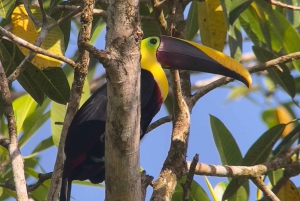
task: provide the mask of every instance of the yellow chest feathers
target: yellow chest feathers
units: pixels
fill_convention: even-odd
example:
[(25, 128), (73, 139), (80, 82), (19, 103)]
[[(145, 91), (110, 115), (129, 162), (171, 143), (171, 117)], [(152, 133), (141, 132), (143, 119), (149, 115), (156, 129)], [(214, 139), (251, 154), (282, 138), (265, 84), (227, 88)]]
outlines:
[(168, 94), (168, 81), (164, 72), (160, 64), (156, 59), (156, 54), (150, 54), (142, 49), (141, 52), (142, 57), (141, 62), (141, 68), (146, 70), (150, 72), (153, 76), (160, 89), (163, 100), (164, 102)]

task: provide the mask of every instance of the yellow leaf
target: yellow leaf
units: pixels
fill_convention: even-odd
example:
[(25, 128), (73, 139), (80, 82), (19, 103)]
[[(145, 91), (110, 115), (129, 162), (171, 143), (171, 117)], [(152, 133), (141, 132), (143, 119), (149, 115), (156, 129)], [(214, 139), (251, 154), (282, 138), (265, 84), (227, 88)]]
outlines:
[[(13, 12), (11, 17), (12, 25), (12, 33), (25, 40), (33, 44), (37, 38), (40, 31), (40, 27), (36, 27), (28, 15), (23, 4), (21, 4), (15, 8)], [(59, 27), (56, 27), (50, 31), (40, 47), (52, 52), (60, 55), (64, 55), (64, 46), (63, 35)], [(57, 60), (40, 54), (37, 54), (30, 63), (42, 70), (49, 67), (61, 67), (62, 61)], [(39, 8), (35, 6), (31, 6), (30, 8), (32, 12), (37, 19), (41, 21), (41, 14)], [(18, 46), (22, 53), (26, 56), (30, 51), (24, 47)], [(54, 22), (54, 19), (48, 18), (49, 23)]]
[[(285, 124), (286, 124), (292, 121), (293, 119), (291, 115), (285, 107), (281, 106), (280, 106), (276, 108), (278, 123)], [(287, 125), (284, 130), (281, 137), (283, 138), (288, 134), (294, 129), (294, 125), (291, 123)]]
[(226, 42), (226, 38), (227, 30), (225, 18), (220, 4), (220, 0), (204, 0), (200, 2), (197, 2), (198, 6), (198, 20), (200, 32), (201, 40), (203, 45), (207, 46), (222, 52)]
[(291, 180), (288, 180), (280, 189), (276, 195), (279, 199), (281, 201), (300, 201), (300, 195), (298, 191), (296, 186), (295, 186)]

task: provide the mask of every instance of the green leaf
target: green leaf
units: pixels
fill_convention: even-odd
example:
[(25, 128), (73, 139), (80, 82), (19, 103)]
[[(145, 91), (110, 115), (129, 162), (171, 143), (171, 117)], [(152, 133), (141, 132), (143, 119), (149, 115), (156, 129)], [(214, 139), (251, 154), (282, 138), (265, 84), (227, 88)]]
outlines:
[[(72, 20), (68, 20), (64, 22), (59, 24), (59, 27), (62, 32), (64, 39), (64, 48), (66, 51), (69, 44), (69, 42), (71, 31), (71, 24)], [(64, 17), (71, 12), (67, 10), (63, 10), (59, 12), (58, 12), (53, 15), (50, 16), (54, 18), (53, 19), (57, 21), (58, 20)], [(51, 3), (50, 8), (50, 12), (52, 12), (52, 2), (53, 4), (61, 0), (52, 0)], [(60, 5), (64, 5), (68, 2), (64, 2)]]
[[(19, 50), (14, 43), (5, 40), (1, 40), (3, 41), (0, 41), (0, 57), (7, 75), (10, 75), (22, 61), (17, 55), (20, 54)], [(43, 102), (44, 98), (44, 93), (40, 90), (38, 86), (34, 81), (28, 74), (25, 70), (21, 73), (17, 79), (20, 84), (40, 106)], [(23, 54), (22, 57), (24, 58)]]
[[(143, 38), (145, 38), (156, 35), (160, 35), (161, 34), (158, 25), (157, 27), (157, 22), (155, 22), (147, 20), (141, 20), (141, 25), (143, 32)], [(150, 17), (152, 16), (153, 18), (153, 12), (149, 10), (151, 10), (150, 5), (149, 7), (148, 3), (141, 3), (140, 6), (140, 15), (143, 16)]]
[(252, 6), (250, 6), (241, 14), (239, 18), (241, 25), (248, 36), (254, 44), (258, 46), (262, 43), (266, 43), (260, 24), (260, 17)]
[[(280, 137), (286, 125), (284, 124), (280, 124), (271, 128), (263, 134), (261, 136), (250, 148), (247, 152), (243, 160), (242, 165), (246, 166), (250, 166), (259, 164), (265, 162), (270, 155), (273, 147)], [(232, 196), (237, 190), (246, 180), (245, 178), (236, 178), (232, 179), (227, 188), (223, 196), (223, 200), (225, 200)]]
[(238, 61), (242, 60), (241, 59), (242, 54), (243, 38), (242, 36), (240, 24), (238, 18), (234, 24), (235, 25), (230, 25), (228, 33), (228, 42), (230, 50), (231, 56), (233, 58)]
[(261, 136), (250, 148), (247, 152), (243, 160), (242, 164), (247, 166), (256, 165), (265, 162), (271, 153), (272, 149), (274, 145), (279, 139), (286, 125), (284, 124), (279, 124), (267, 130), (264, 134), (261, 135)]
[(215, 143), (219, 153), (219, 155), (223, 165), (241, 165), (242, 159), (242, 155), (238, 146), (235, 140), (230, 132), (222, 122), (217, 118), (211, 115), (210, 116), (210, 122), (213, 135)]
[(186, 22), (186, 39), (189, 40), (193, 40), (199, 29), (198, 26), (198, 14), (197, 1), (195, 0), (193, 0), (190, 7), (188, 15)]
[(6, 19), (10, 18), (10, 15), (12, 11), (14, 8), (14, 6), (16, 2), (15, 0), (1, 0), (0, 3), (0, 18), (2, 18)]
[(53, 146), (54, 145), (51, 135), (49, 138), (45, 139), (38, 144), (32, 152), (31, 155), (35, 155)]
[(284, 173), (283, 169), (277, 169), (277, 170), (269, 172), (268, 174), (269, 180), (273, 187), (274, 186), (275, 186), (278, 181), (282, 178)]
[(234, 195), (229, 198), (228, 201), (248, 201), (248, 196), (246, 191), (244, 187), (242, 186), (241, 186)]
[[(50, 182), (50, 180), (46, 180), (48, 181), (43, 182), (43, 184), (39, 186), (36, 190), (30, 193), (32, 197), (36, 198), (34, 199), (37, 200), (45, 200), (47, 199), (48, 187), (47, 189), (46, 184)], [(26, 168), (25, 166), (25, 172), (37, 180), (38, 178), (38, 173), (32, 168)]]
[[(268, 3), (263, 1), (256, 1), (256, 5), (257, 4), (265, 11), (268, 16), (269, 21), (274, 29), (277, 37), (281, 43), (286, 53), (289, 54), (295, 52), (299, 52), (300, 50), (300, 46), (297, 44), (300, 44), (300, 38), (297, 32), (293, 27), (283, 15), (277, 11), (272, 9)], [(296, 60), (292, 62), (294, 66), (300, 74), (300, 60)]]
[(224, 48), (226, 41), (227, 29), (225, 21), (226, 20), (220, 6), (220, 1), (219, 1), (213, 0), (215, 1), (199, 1), (197, 2), (198, 12), (198, 21), (201, 39), (202, 44), (209, 47), (217, 50), (222, 52)]
[[(189, 201), (200, 201), (198, 200), (204, 201), (208, 201), (210, 200), (203, 188), (196, 182), (194, 181), (192, 181), (191, 187), (191, 191), (189, 197)], [(181, 186), (181, 184), (184, 184), (186, 180), (186, 176), (183, 176), (179, 182), (177, 184), (175, 188), (175, 190), (172, 196), (172, 201), (180, 201), (182, 200), (183, 190)]]
[(13, 101), (12, 105), (14, 109), (15, 116), (17, 125), (17, 133), (20, 133), (23, 129), (23, 125), (24, 121), (29, 115), (33, 113), (37, 105), (37, 103), (28, 95), (24, 95)]
[[(53, 102), (52, 101), (51, 114), (51, 128), (53, 141), (55, 146), (57, 146), (59, 145), (60, 137), (62, 129), (62, 125), (58, 125), (54, 124), (57, 122), (61, 123), (64, 122), (64, 119), (66, 111), (66, 106)], [(87, 80), (86, 79), (83, 87), (82, 98), (81, 96), (80, 107), (90, 96), (90, 92), (89, 85)], [(65, 66), (63, 69), (64, 72), (67, 76), (69, 84), (71, 85), (71, 82), (72, 84), (74, 78), (73, 73), (74, 72), (72, 68), (69, 66)]]
[[(289, 9), (285, 9), (286, 13), (286, 16), (288, 20), (292, 25), (295, 29), (299, 27), (300, 25), (299, 19), (300, 17), (300, 13), (298, 12), (293, 11), (295, 10)], [(288, 0), (285, 2), (289, 5), (295, 6), (297, 7), (299, 3), (299, 1), (297, 0)]]
[(66, 111), (66, 106), (64, 105), (59, 104), (55, 102), (52, 102), (51, 113), (50, 112), (51, 118), (51, 126), (52, 138), (54, 145), (58, 147), (60, 139), (60, 137), (63, 125), (56, 125), (56, 123), (63, 123)]
[(270, 109), (263, 111), (261, 115), (262, 119), (266, 125), (267, 125), (269, 129), (270, 128), (276, 125), (277, 124), (278, 124), (277, 112), (276, 109), (272, 108), (274, 109)]
[(283, 139), (277, 146), (274, 150), (272, 154), (274, 155), (272, 156), (278, 156), (288, 151), (295, 142), (295, 141), (299, 139), (299, 134), (300, 124), (296, 124), (298, 125), (287, 135), (283, 138)]
[[(288, 68), (285, 64), (279, 64), (282, 70), (282, 72), (277, 69), (271, 68), (267, 69), (268, 72), (270, 77), (274, 82), (278, 84), (279, 84), (293, 99), (296, 93), (296, 88), (295, 83), (293, 77), (290, 73), (289, 69)], [(274, 54), (260, 47), (254, 46), (252, 48), (254, 53), (259, 61), (261, 62), (265, 62), (276, 58), (278, 57)]]
[(44, 70), (40, 70), (37, 68), (31, 65), (30, 64), (26, 70), (31, 77), (35, 82), (35, 83), (39, 85), (40, 90), (41, 90), (52, 100), (58, 103), (65, 104), (69, 101), (70, 93), (70, 87), (68, 83), (67, 79), (62, 69), (60, 68), (49, 68)]
[(51, 0), (50, 3), (49, 13), (50, 13), (55, 9), (58, 4), (62, 2), (62, 0)]
[(23, 125), (23, 133), (20, 139), (19, 140), (19, 147), (22, 148), (26, 143), (41, 126), (49, 119), (50, 115), (50, 113), (48, 112), (44, 114), (45, 110), (46, 110), (50, 103), (50, 101), (48, 98), (43, 104), (42, 106), (36, 108), (35, 111), (26, 118)]
[(237, 1), (232, 1), (229, 14), (229, 22), (232, 26), (235, 21), (240, 15), (242, 13), (247, 9), (254, 0), (241, 0)]

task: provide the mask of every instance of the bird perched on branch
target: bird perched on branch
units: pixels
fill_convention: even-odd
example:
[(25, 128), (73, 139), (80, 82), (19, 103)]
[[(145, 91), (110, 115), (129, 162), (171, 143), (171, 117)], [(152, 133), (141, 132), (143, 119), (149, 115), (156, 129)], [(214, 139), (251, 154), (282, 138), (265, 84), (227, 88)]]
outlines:
[[(188, 41), (171, 37), (163, 36), (158, 37), (150, 37), (141, 41), (141, 117), (140, 121), (141, 133), (140, 139), (145, 135), (148, 126), (159, 110), (168, 93), (168, 82), (165, 74), (163, 68), (170, 69), (198, 71), (224, 75), (236, 79), (242, 82), (250, 88), (252, 81), (249, 72), (240, 64), (233, 59), (222, 53), (201, 45)], [(107, 96), (107, 85), (104, 84), (86, 101), (76, 114), (69, 128), (66, 139), (64, 151), (65, 151), (65, 157), (60, 197), (60, 201), (70, 201), (71, 185), (73, 180), (89, 180), (93, 183), (99, 183), (103, 182), (105, 178), (104, 160), (104, 141), (106, 112)]]

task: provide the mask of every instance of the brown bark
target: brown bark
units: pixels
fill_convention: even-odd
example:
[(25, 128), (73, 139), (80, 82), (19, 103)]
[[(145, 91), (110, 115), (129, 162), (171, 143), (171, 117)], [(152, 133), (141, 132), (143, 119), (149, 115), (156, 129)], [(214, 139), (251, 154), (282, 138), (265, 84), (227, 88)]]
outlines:
[(105, 162), (106, 200), (112, 201), (119, 200), (126, 201), (141, 200), (141, 185), (139, 153), (140, 125), (140, 67), (139, 63), (140, 57), (140, 51), (139, 44), (141, 39), (141, 35), (138, 11), (138, 0), (133, 0), (119, 1), (111, 0), (107, 12), (107, 25), (106, 48), (106, 52), (109, 52), (111, 60), (104, 64), (106, 69), (107, 79), (108, 95), (105, 146)]
[(5, 115), (7, 119), (8, 126), (9, 132), (9, 141), (8, 148), (9, 154), (11, 161), (13, 174), (13, 178), (15, 183), (17, 198), (20, 201), (27, 201), (28, 199), (26, 183), (26, 181), (24, 173), (24, 166), (23, 159), (19, 150), (16, 123), (13, 110), (10, 92), (6, 75), (3, 67), (1, 61), (0, 62), (0, 88), (2, 93), (2, 97), (4, 102)]
[(90, 40), (91, 31), (93, 16), (94, 0), (83, 0), (83, 9), (81, 17), (81, 24), (82, 22), (81, 28), (80, 35), (78, 39), (78, 43), (79, 53), (78, 58), (76, 64), (74, 75), (74, 80), (72, 86), (70, 99), (67, 110), (65, 118), (59, 145), (57, 156), (54, 169), (52, 176), (51, 184), (50, 188), (48, 192), (47, 201), (57, 201), (58, 195), (61, 185), (61, 177), (63, 169), (64, 147), (67, 132), (71, 122), (77, 111), (81, 97), (82, 90), (84, 83), (85, 78), (87, 74), (89, 61), (89, 53), (84, 50), (84, 44)]

